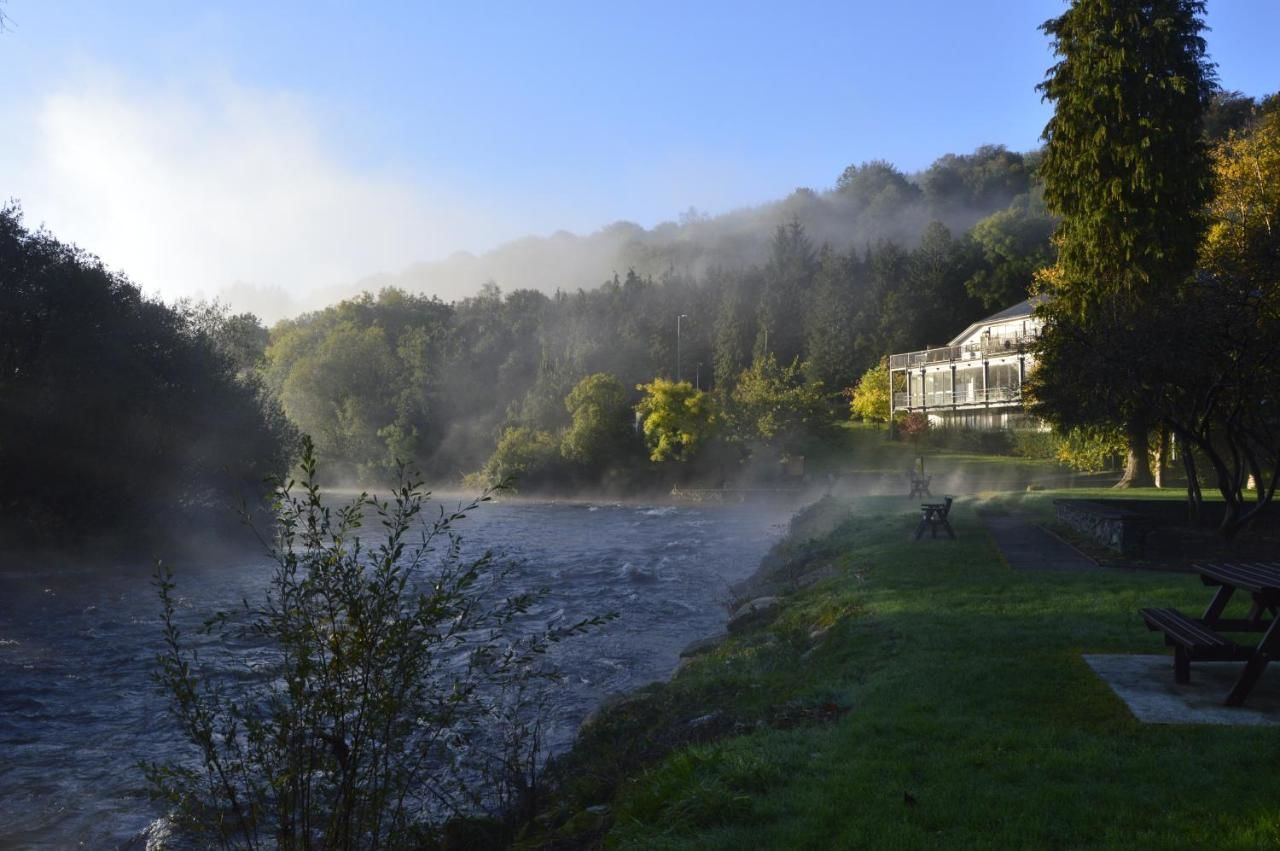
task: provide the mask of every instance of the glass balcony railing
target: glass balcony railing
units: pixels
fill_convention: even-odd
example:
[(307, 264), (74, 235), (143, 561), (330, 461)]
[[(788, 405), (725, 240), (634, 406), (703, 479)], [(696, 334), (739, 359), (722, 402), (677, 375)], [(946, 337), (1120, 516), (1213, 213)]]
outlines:
[(1021, 402), (1021, 387), (996, 386), (988, 388), (965, 387), (955, 391), (950, 390), (932, 391), (923, 394), (917, 393), (895, 392), (893, 398), (893, 405), (895, 410), (917, 409), (931, 407), (956, 406)]
[(906, 369), (956, 361), (974, 360), (1007, 354), (1025, 352), (1037, 341), (1037, 335), (1026, 335), (995, 337), (979, 337), (976, 341), (960, 346), (948, 346), (891, 355), (889, 365), (891, 370)]

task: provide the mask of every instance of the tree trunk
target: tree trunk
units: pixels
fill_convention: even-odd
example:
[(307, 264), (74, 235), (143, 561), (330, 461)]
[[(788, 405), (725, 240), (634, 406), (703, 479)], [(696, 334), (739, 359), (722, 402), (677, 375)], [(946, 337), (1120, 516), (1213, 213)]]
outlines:
[(1156, 462), (1154, 472), (1154, 481), (1157, 488), (1164, 488), (1164, 476), (1168, 462), (1170, 442), (1170, 431), (1167, 426), (1162, 426), (1159, 435), (1159, 443), (1157, 449)]
[(1125, 430), (1128, 442), (1125, 470), (1121, 479), (1114, 487), (1119, 488), (1154, 487), (1154, 479), (1151, 470), (1149, 454), (1149, 433), (1145, 423), (1128, 423)]
[(1193, 525), (1199, 525), (1201, 520), (1202, 492), (1198, 479), (1198, 473), (1192, 448), (1184, 436), (1181, 440), (1181, 451), (1186, 474), (1188, 498), (1189, 518)]

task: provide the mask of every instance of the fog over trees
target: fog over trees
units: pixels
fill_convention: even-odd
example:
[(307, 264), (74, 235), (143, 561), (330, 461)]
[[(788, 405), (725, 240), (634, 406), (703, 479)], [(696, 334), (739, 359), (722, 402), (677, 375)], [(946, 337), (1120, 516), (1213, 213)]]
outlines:
[[(798, 222), (814, 245), (826, 245), (841, 252), (886, 240), (912, 246), (931, 222), (940, 222), (956, 235), (966, 232), (981, 220), (1031, 191), (1035, 155), (1025, 156), (991, 144), (966, 155), (946, 154), (921, 174), (906, 175), (884, 159), (852, 165), (838, 175), (833, 189), (798, 188), (785, 198), (713, 216), (691, 207), (676, 218), (648, 229), (629, 221), (614, 222), (587, 236), (558, 231), (546, 237), (525, 237), (479, 255), (461, 252), (443, 260), (416, 264), (402, 271), (377, 273), (356, 282), (351, 290), (326, 293), (330, 300), (389, 287), (434, 294), (448, 300), (467, 296), (490, 280), (507, 289), (532, 289), (547, 293), (591, 288), (629, 269), (646, 278), (671, 273), (698, 278), (715, 269), (745, 270), (769, 262), (772, 230), (779, 224)], [(1037, 204), (1030, 218), (1043, 217), (1043, 208)]]
[[(1046, 211), (1037, 171), (1042, 157), (986, 145), (967, 155), (946, 154), (921, 174), (906, 175), (883, 160), (851, 165), (828, 191), (797, 190), (785, 199), (716, 217), (690, 213), (650, 230), (622, 222), (585, 237), (530, 238), (490, 252), (368, 280), (368, 291), (273, 326), (214, 304), (161, 305), (80, 250), (25, 227), (16, 205), (2, 213), (0, 387), (6, 414), (0, 460), (6, 480), (32, 483), (3, 497), (4, 523), (37, 536), (120, 527), (147, 505), (186, 506), (224, 504), (289, 466), (301, 431), (311, 435), (331, 477), (364, 485), (388, 481), (402, 460), (421, 470), (438, 488), (473, 474), (472, 486), (514, 477), (525, 490), (601, 489), (629, 493), (691, 480), (720, 483), (793, 455), (822, 451), (821, 412), (847, 417), (851, 388), (888, 353), (942, 344), (975, 319), (1025, 298), (1034, 276), (1057, 257), (1050, 238), (1058, 221)], [(1215, 92), (1204, 110), (1205, 138), (1211, 145), (1244, 132), (1276, 105), (1231, 92)], [(446, 279), (452, 287), (480, 285), (473, 295), (446, 301), (432, 293)]]
[[(637, 463), (622, 438), (610, 464), (598, 457), (587, 466), (575, 445), (571, 391), (589, 375), (615, 378), (626, 395), (625, 418), (653, 378), (681, 379), (708, 393), (730, 422), (744, 421), (734, 410), (735, 389), (743, 379), (773, 369), (834, 409), (848, 410), (840, 394), (888, 351), (943, 343), (970, 320), (1025, 297), (1033, 271), (1048, 262), (1053, 219), (1045, 212), (1033, 173), (1037, 157), (986, 145), (969, 155), (945, 155), (921, 175), (908, 176), (882, 160), (847, 167), (830, 191), (799, 190), (779, 201), (713, 218), (690, 211), (681, 220), (648, 230), (620, 222), (586, 238), (563, 234), (513, 243), (480, 258), (463, 257), (364, 282), (380, 289), (276, 325), (265, 353), (265, 379), (299, 427), (316, 437), (318, 450), (356, 480), (386, 476), (397, 458), (411, 458), (431, 476), (452, 477), (482, 469), (583, 485), (595, 484), (608, 468)], [(487, 279), (477, 294), (448, 303), (428, 295), (469, 276)]]

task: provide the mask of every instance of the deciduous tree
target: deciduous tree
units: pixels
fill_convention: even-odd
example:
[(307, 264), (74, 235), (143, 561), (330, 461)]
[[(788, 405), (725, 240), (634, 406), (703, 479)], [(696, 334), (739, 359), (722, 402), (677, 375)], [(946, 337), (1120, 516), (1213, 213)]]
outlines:
[(1002, 309), (1027, 298), (1036, 272), (1053, 262), (1053, 250), (1050, 238), (1057, 221), (1045, 211), (1042, 198), (1025, 194), (1016, 199), (1006, 208), (982, 219), (972, 228), (971, 237), (982, 252), (984, 263), (965, 283), (966, 291), (989, 310)]
[(152, 532), (159, 539), (183, 513), (234, 503), (257, 493), (264, 478), (284, 471), (293, 455), (296, 436), (274, 400), (223, 345), (214, 325), (148, 298), (123, 275), (106, 269), (97, 259), (43, 231), (27, 230), (18, 207), (0, 207), (0, 480), (11, 485), (0, 492), (0, 537), (28, 536), (59, 544), (108, 531), (135, 539)]
[(636, 386), (644, 395), (636, 409), (642, 417), (642, 428), (652, 462), (691, 460), (710, 440), (719, 425), (719, 415), (710, 394), (698, 390), (689, 382), (677, 382), (657, 377), (650, 383)]
[(570, 461), (600, 469), (622, 460), (626, 453), (627, 445), (635, 441), (631, 423), (631, 407), (626, 389), (616, 377), (603, 373), (596, 373), (585, 378), (576, 385), (563, 402), (573, 418), (561, 441), (561, 454)]
[(773, 355), (767, 355), (756, 359), (750, 368), (742, 373), (732, 394), (728, 417), (733, 437), (748, 442), (759, 441), (784, 452), (800, 452), (809, 440), (826, 435), (831, 423), (831, 414), (822, 385), (805, 381), (803, 366), (795, 360), (788, 366), (781, 366)]
[[(1201, 274), (1184, 288), (1181, 303), (1161, 315), (1163, 337), (1176, 342), (1163, 348), (1163, 380), (1169, 391), (1161, 396), (1165, 422), (1208, 463), (1226, 506), (1219, 531), (1231, 538), (1272, 501), (1280, 476), (1280, 114), (1265, 117), (1250, 134), (1231, 135), (1214, 150), (1215, 195), (1209, 207), (1211, 222), (1201, 250)], [(1184, 452), (1193, 503), (1198, 502), (1198, 480), (1194, 453)], [(1250, 477), (1256, 485), (1256, 498), (1250, 507), (1244, 493)], [(1177, 367), (1170, 362), (1176, 345)]]
[(885, 422), (889, 420), (890, 398), (890, 382), (887, 357), (875, 366), (867, 370), (851, 391), (850, 411), (853, 416), (865, 421), (878, 422)]

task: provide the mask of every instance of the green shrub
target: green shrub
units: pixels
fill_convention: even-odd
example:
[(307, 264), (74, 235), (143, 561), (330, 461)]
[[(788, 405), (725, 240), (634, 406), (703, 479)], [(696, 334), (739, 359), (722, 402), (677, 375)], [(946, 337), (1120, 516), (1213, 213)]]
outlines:
[(487, 486), (494, 487), (502, 483), (512, 483), (515, 489), (525, 486), (533, 487), (564, 478), (566, 464), (561, 455), (559, 438), (550, 432), (532, 429), (524, 426), (515, 426), (504, 429), (493, 452), (482, 471), (482, 479)]
[(933, 448), (941, 448), (977, 454), (998, 455), (1007, 455), (1012, 453), (1013, 447), (1012, 433), (1005, 430), (983, 430), (967, 428), (934, 428), (929, 431), (927, 438), (927, 445)]
[(1020, 457), (1043, 460), (1052, 460), (1057, 458), (1061, 439), (1053, 431), (1045, 431), (1020, 429), (1012, 431), (1012, 453)]
[[(426, 494), (401, 472), (401, 483), (390, 503), (362, 496), (336, 509), (321, 500), (312, 443), (304, 442), (302, 495), (283, 482), (277, 490), (273, 577), (264, 599), (251, 606), (247, 599), (240, 617), (217, 614), (204, 625), (226, 647), (253, 647), (252, 667), (230, 671), (208, 665), (178, 629), (173, 573), (161, 570), (156, 579), (162, 606), (164, 649), (157, 661), (157, 679), (170, 696), (172, 714), (194, 751), (194, 759), (144, 766), (154, 795), (170, 804), (173, 822), (205, 847), (360, 848), (434, 847), (449, 817), (508, 817), (520, 808), (531, 812), (540, 768), (538, 723), (529, 715), (540, 685), (556, 677), (542, 660), (550, 643), (604, 621), (595, 617), (564, 628), (516, 634), (511, 623), (535, 601), (531, 595), (506, 596), (495, 586), (502, 576), (488, 555), (464, 560), (453, 526), (477, 502), (422, 525), (419, 519)], [(387, 539), (366, 549), (357, 536), (365, 514), (376, 515)]]

